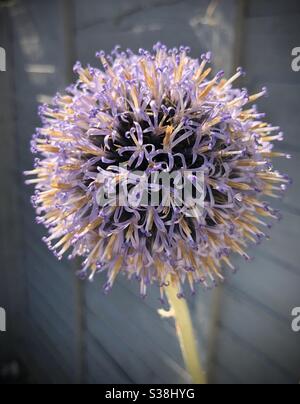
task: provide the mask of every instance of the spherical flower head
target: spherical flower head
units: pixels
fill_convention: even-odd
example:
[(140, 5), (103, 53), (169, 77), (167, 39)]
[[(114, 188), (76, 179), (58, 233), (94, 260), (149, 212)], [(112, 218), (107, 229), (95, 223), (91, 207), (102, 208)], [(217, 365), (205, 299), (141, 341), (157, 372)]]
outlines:
[(247, 243), (259, 243), (266, 235), (270, 219), (277, 219), (280, 215), (264, 201), (264, 197), (279, 197), (290, 180), (272, 169), (271, 158), (286, 156), (273, 150), (273, 141), (282, 140), (282, 132), (261, 120), (265, 117), (251, 104), (266, 93), (265, 89), (251, 96), (243, 89), (234, 88), (232, 83), (244, 73), (240, 67), (231, 79), (223, 79), (223, 71), (211, 76), (210, 54), (204, 54), (199, 61), (188, 56), (189, 48), (169, 49), (158, 43), (152, 53), (141, 49), (138, 55), (129, 50), (120, 53), (118, 46), (108, 57), (103, 51), (97, 54), (104, 68), (82, 67), (78, 62), (73, 69), (80, 76), (75, 85), (68, 87), (64, 95), (57, 94), (52, 104), (39, 107), (43, 126), (37, 130), (32, 141), (32, 151), (39, 154), (34, 170), (25, 173), (36, 177), (26, 182), (35, 184), (36, 190), (32, 200), (38, 215), (37, 221), (44, 224), (49, 231), (49, 236), (43, 239), (59, 259), (70, 249), (70, 257), (83, 256), (83, 266), (79, 276), (93, 278), (97, 272), (105, 271), (108, 278), (103, 290), (109, 291), (120, 271), (140, 281), (141, 295), (145, 296), (148, 285), (155, 283), (161, 288), (162, 296), (169, 279), (176, 283), (180, 292), (186, 280), (194, 293), (194, 284), (200, 283), (209, 288), (224, 279), (224, 267), (235, 270), (229, 258), (232, 252), (250, 259), (246, 252)]

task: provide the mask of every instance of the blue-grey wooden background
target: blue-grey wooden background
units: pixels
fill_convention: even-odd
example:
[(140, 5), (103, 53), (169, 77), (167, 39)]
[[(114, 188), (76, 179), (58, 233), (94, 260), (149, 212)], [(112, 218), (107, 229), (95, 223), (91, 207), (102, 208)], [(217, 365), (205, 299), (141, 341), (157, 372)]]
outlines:
[(17, 360), (28, 381), (56, 383), (177, 383), (190, 381), (183, 366), (172, 321), (160, 319), (157, 313), (159, 306), (156, 290), (144, 301), (138, 297), (138, 285), (119, 278), (110, 296), (103, 296), (101, 289), (104, 279), (100, 277), (92, 284), (82, 283), (74, 276), (78, 263), (57, 262), (40, 240), (45, 231), (34, 223), (34, 213), (29, 201), (31, 191), (23, 185), (22, 171), (32, 166), (32, 157), (29, 151), (29, 140), (39, 122), (36, 114), (37, 104), (48, 100), (58, 90), (62, 90), (72, 79), (72, 66), (78, 58), (84, 63), (97, 63), (93, 54), (100, 49), (110, 50), (117, 44), (136, 50), (141, 47), (149, 48), (159, 40), (170, 46), (187, 45), (192, 46), (192, 55), (198, 57), (204, 50), (213, 50), (215, 67), (225, 69), (228, 76), (237, 65), (243, 64), (248, 74), (242, 84), (254, 91), (267, 84), (271, 96), (260, 103), (260, 107), (268, 112), (268, 118), (275, 124), (281, 125), (287, 136), (281, 148), (293, 154), (293, 160), (278, 161), (278, 167), (294, 177), (294, 185), (280, 205), (284, 212), (284, 219), (272, 231), (272, 239), (251, 252), (257, 257), (252, 263), (237, 262), (241, 270), (222, 287), (213, 292), (200, 291), (196, 297), (189, 300), (203, 358), (210, 382), (215, 383), (298, 383), (300, 376), (300, 335), (291, 331), (291, 309), (300, 305), (299, 239), (300, 235), (300, 137), (299, 128), (300, 74), (291, 70), (291, 50), (300, 45), (300, 3), (296, 0), (211, 0), (11, 0), (7, 7), (0, 7), (0, 46), (7, 50), (7, 72), (0, 72), (0, 227), (0, 306), (7, 310), (7, 333), (0, 333), (0, 373), (4, 364)]

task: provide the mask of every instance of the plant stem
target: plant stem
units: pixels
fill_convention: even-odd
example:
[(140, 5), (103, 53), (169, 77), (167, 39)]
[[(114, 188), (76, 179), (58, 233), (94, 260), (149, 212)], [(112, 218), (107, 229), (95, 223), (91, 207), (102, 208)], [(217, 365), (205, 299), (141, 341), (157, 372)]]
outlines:
[(169, 286), (165, 288), (166, 293), (176, 324), (177, 333), (181, 349), (185, 364), (194, 384), (206, 384), (206, 379), (205, 374), (201, 367), (199, 354), (196, 341), (188, 306), (185, 300), (178, 298), (178, 291), (176, 285), (171, 281)]

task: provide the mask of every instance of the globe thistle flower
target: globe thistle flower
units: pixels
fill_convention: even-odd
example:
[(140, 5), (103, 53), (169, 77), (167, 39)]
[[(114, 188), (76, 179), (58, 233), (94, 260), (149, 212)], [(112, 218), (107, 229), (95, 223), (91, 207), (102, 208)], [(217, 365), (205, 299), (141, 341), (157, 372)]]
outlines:
[[(138, 279), (143, 297), (150, 284), (155, 283), (161, 288), (162, 298), (170, 277), (177, 286), (180, 298), (183, 293), (183, 286), (186, 281), (194, 293), (197, 282), (208, 288), (224, 279), (224, 267), (234, 270), (230, 256), (235, 253), (249, 260), (246, 250), (249, 243), (258, 243), (265, 238), (270, 219), (279, 219), (279, 212), (271, 207), (263, 198), (280, 196), (289, 182), (288, 177), (274, 170), (271, 161), (275, 157), (290, 157), (273, 150), (273, 142), (282, 140), (283, 135), (278, 128), (264, 122), (264, 114), (259, 113), (253, 103), (267, 93), (265, 88), (256, 94), (250, 96), (245, 89), (234, 88), (232, 83), (244, 74), (241, 68), (229, 79), (225, 79), (222, 71), (212, 76), (212, 69), (207, 66), (211, 57), (210, 53), (202, 55), (200, 61), (188, 56), (189, 48), (169, 49), (161, 44), (156, 44), (153, 53), (140, 49), (138, 56), (129, 50), (121, 53), (117, 47), (110, 56), (101, 51), (97, 55), (104, 69), (90, 67), (84, 68), (78, 62), (73, 69), (79, 76), (78, 82), (66, 89), (65, 95), (57, 94), (51, 105), (42, 105), (39, 111), (43, 126), (37, 129), (32, 141), (32, 152), (39, 154), (33, 170), (25, 174), (36, 177), (26, 182), (37, 186), (32, 200), (37, 212), (37, 222), (45, 225), (50, 235), (43, 239), (60, 260), (67, 251), (72, 250), (68, 258), (83, 257), (84, 261), (80, 275), (92, 279), (96, 273), (105, 271), (108, 278), (103, 290), (110, 291), (119, 272)], [(175, 203), (177, 187), (174, 183), (169, 190), (169, 204), (127, 206), (108, 202), (101, 205), (98, 199), (99, 192), (112, 185), (120, 189), (123, 180), (136, 171), (141, 171), (148, 191), (156, 185), (158, 193), (163, 190), (150, 179), (156, 173), (188, 172), (193, 188), (195, 175), (200, 172), (203, 177), (203, 209), (196, 204), (187, 208), (187, 202), (180, 206)], [(129, 184), (130, 190), (140, 182), (134, 177), (136, 181)]]

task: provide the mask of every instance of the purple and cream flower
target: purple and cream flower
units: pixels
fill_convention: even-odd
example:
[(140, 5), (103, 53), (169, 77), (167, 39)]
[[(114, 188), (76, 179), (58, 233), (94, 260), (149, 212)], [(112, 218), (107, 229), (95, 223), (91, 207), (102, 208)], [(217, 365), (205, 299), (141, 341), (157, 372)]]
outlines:
[[(193, 293), (198, 282), (209, 288), (224, 278), (224, 267), (235, 270), (229, 256), (234, 252), (249, 260), (246, 250), (248, 243), (258, 243), (266, 236), (265, 229), (270, 228), (269, 219), (279, 219), (279, 212), (264, 201), (265, 197), (279, 197), (291, 180), (272, 168), (271, 158), (288, 156), (273, 150), (273, 141), (281, 141), (283, 136), (279, 129), (264, 122), (264, 116), (251, 104), (266, 94), (266, 90), (250, 96), (245, 89), (234, 88), (231, 84), (244, 73), (240, 68), (229, 80), (223, 79), (223, 71), (211, 77), (210, 54), (203, 54), (200, 61), (188, 56), (189, 48), (170, 49), (157, 43), (153, 53), (140, 49), (138, 56), (129, 50), (121, 53), (117, 47), (110, 55), (98, 53), (104, 69), (84, 68), (78, 62), (73, 69), (79, 76), (78, 82), (67, 89), (65, 95), (58, 94), (51, 105), (40, 106), (42, 125), (33, 137), (32, 152), (39, 154), (34, 170), (26, 173), (36, 178), (26, 182), (37, 186), (32, 200), (37, 212), (37, 221), (44, 224), (50, 234), (44, 240), (59, 259), (71, 249), (70, 259), (80, 255), (84, 260), (80, 275), (92, 279), (96, 273), (106, 271), (108, 278), (104, 288), (108, 292), (120, 272), (140, 280), (141, 294), (145, 296), (148, 285), (155, 283), (161, 288), (162, 297), (170, 276), (181, 292), (184, 283), (188, 282)], [(175, 204), (177, 185), (170, 186), (169, 203), (131, 205), (107, 203), (99, 205), (98, 194), (109, 184), (120, 190), (123, 180), (137, 171), (143, 172), (149, 188), (154, 187), (151, 179), (154, 173), (201, 172), (203, 176), (203, 208), (191, 216), (185, 207)]]

